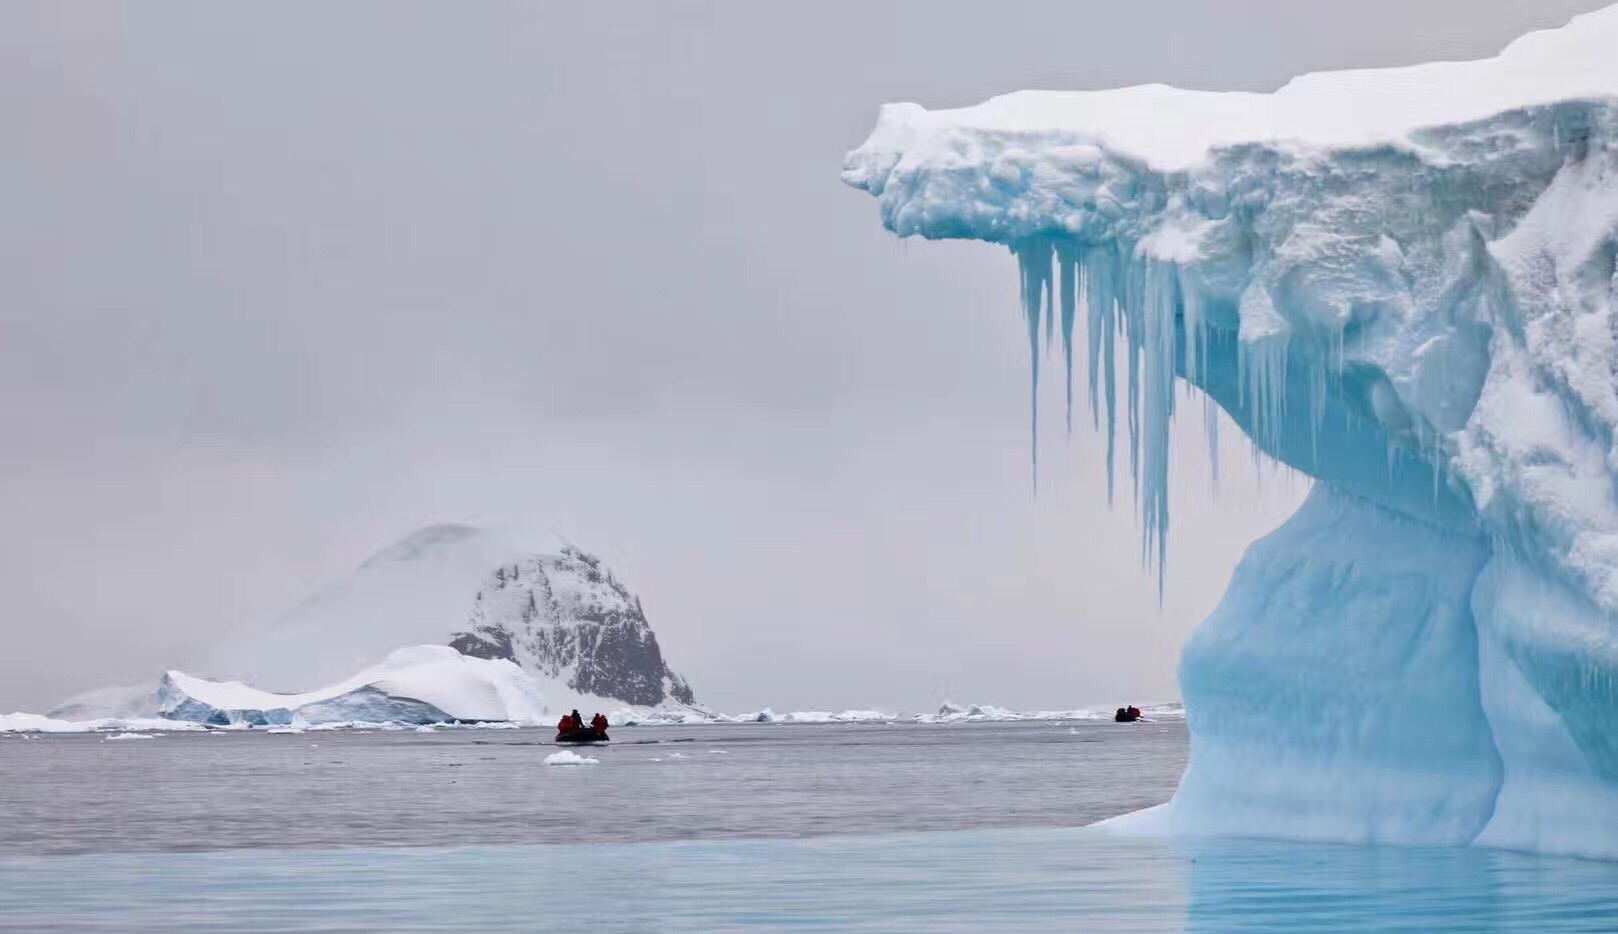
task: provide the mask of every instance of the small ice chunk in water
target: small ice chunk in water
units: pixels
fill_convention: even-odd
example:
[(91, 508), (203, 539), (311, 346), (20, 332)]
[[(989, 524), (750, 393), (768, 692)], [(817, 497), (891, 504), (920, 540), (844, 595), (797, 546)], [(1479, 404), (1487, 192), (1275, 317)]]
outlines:
[(545, 757), (544, 763), (549, 766), (597, 765), (601, 760), (591, 757), (582, 756), (569, 750), (562, 750)]
[(153, 734), (126, 732), (106, 736), (107, 740), (153, 739)]

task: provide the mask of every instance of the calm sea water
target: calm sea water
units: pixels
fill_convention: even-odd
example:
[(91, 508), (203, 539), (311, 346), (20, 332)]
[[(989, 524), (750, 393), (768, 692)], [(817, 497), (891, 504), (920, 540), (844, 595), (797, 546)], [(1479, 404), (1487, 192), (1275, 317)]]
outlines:
[(1251, 841), (1140, 841), (1074, 825), (1165, 799), (1183, 766), (1186, 738), (1182, 725), (1017, 724), (929, 726), (758, 726), (623, 730), (595, 767), (541, 766), (551, 749), (530, 733), (346, 734), (179, 736), (114, 742), (95, 737), (0, 738), (0, 931), (754, 931), (806, 929), (880, 931), (1618, 931), (1618, 865), (1477, 850), (1318, 846)]
[(601, 762), (595, 767), (546, 767), (543, 758), (555, 751), (549, 730), (446, 730), (438, 732), (175, 733), (148, 740), (112, 740), (98, 735), (49, 735), (30, 741), (0, 735), (0, 856), (158, 850), (434, 846), (519, 843), (599, 843), (726, 838), (800, 837), (833, 834), (1024, 826), (1078, 826), (1169, 798), (1184, 767), (1187, 738), (1184, 723), (1022, 723), (998, 724), (759, 724), (615, 729), (613, 745), (581, 750)]

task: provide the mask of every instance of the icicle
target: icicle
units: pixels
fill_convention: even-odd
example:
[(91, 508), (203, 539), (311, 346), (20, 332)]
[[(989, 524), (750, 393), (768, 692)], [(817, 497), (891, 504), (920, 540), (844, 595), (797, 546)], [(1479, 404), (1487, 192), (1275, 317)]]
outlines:
[[(1078, 292), (1080, 268), (1075, 247), (1071, 243), (1059, 242), (1055, 248), (1060, 274), (1060, 298), (1061, 332), (1065, 371), (1065, 423), (1067, 434), (1071, 438), (1072, 426), (1072, 384), (1073, 353), (1072, 340), (1076, 311), (1076, 297)], [(1094, 410), (1093, 376), (1094, 363), (1092, 354), (1091, 368), (1092, 372), (1092, 414)], [(1090, 339), (1093, 347), (1094, 341), (1093, 334)]]
[(1042, 310), (1049, 314), (1042, 306), (1048, 307), (1049, 283), (1051, 276), (1051, 246), (1047, 241), (1023, 241), (1011, 247), (1013, 252), (1018, 258), (1021, 275), (1021, 295), (1030, 348), (1030, 412), (1031, 474), (1036, 493), (1038, 484), (1038, 401), (1040, 327)]
[(1188, 275), (1181, 269), (1178, 284), (1183, 320), (1183, 332), (1185, 340), (1184, 363), (1186, 381), (1195, 386), (1204, 363), (1201, 301), (1192, 284), (1186, 281)]
[(1286, 372), (1290, 326), (1277, 311), (1266, 287), (1256, 281), (1242, 294), (1237, 346), (1237, 362), (1239, 405), (1249, 416), (1251, 426), (1249, 433), (1260, 449), (1276, 450), (1284, 411), (1287, 380)]
[(1054, 343), (1055, 301), (1055, 278), (1050, 269), (1050, 248), (1046, 249), (1044, 263), (1044, 310), (1045, 340), (1047, 352)]
[[(1040, 336), (1043, 329), (1048, 352), (1059, 323), (1065, 371), (1066, 426), (1071, 433), (1073, 340), (1082, 302), (1087, 348), (1089, 403), (1093, 423), (1100, 427), (1104, 399), (1109, 503), (1114, 495), (1118, 410), (1117, 354), (1128, 353), (1125, 383), (1130, 472), (1133, 495), (1143, 525), (1142, 560), (1156, 573), (1161, 600), (1165, 578), (1170, 513), (1168, 500), (1170, 428), (1177, 403), (1179, 367), (1192, 379), (1201, 378), (1207, 369), (1206, 313), (1193, 281), (1178, 264), (1135, 255), (1133, 244), (1122, 241), (1099, 245), (1031, 238), (1011, 246), (1021, 272), (1021, 309), (1029, 343), (1031, 459), (1036, 490)], [(1286, 380), (1286, 337), (1283, 325), (1254, 341), (1239, 341), (1237, 367), (1242, 403), (1251, 409), (1256, 438), (1269, 440), (1280, 426)], [(1204, 423), (1214, 484), (1219, 482), (1219, 408), (1204, 395)]]
[(1123, 259), (1131, 254), (1133, 247), (1120, 243), (1121, 291), (1122, 318), (1125, 327), (1128, 355), (1127, 397), (1132, 495), (1138, 508), (1140, 496), (1140, 404), (1141, 355), (1144, 345), (1141, 291), (1133, 265)]
[(1339, 332), (1330, 336), (1324, 365), (1313, 368), (1310, 374), (1310, 419), (1311, 461), (1317, 468), (1320, 463), (1319, 450), (1319, 432), (1324, 425), (1330, 389), (1334, 382), (1340, 389), (1343, 363), (1343, 335)]
[(1093, 417), (1096, 410), (1096, 381), (1098, 372), (1102, 374), (1106, 416), (1106, 470), (1108, 503), (1112, 504), (1115, 488), (1116, 432), (1116, 330), (1120, 302), (1116, 256), (1110, 249), (1086, 248), (1082, 255), (1084, 287), (1090, 337), (1089, 382)]
[(1140, 492), (1144, 532), (1143, 541), (1148, 566), (1156, 568), (1161, 599), (1166, 562), (1167, 536), (1169, 523), (1168, 490), (1169, 432), (1173, 413), (1176, 370), (1176, 319), (1181, 306), (1177, 265), (1149, 259), (1144, 262), (1142, 290), (1138, 315), (1141, 337), (1141, 374), (1144, 384), (1140, 401), (1141, 431), (1141, 472), (1137, 482)]
[(1288, 345), (1286, 334), (1277, 332), (1256, 339), (1239, 341), (1237, 349), (1241, 404), (1250, 414), (1252, 425), (1251, 433), (1259, 448), (1276, 450), (1286, 403), (1285, 397)]
[[(1079, 254), (1080, 285), (1083, 290), (1086, 317), (1087, 355), (1087, 387), (1093, 427), (1099, 427), (1099, 405), (1097, 385), (1103, 336), (1102, 319), (1104, 313), (1110, 315), (1110, 308), (1102, 309), (1099, 297), (1101, 283), (1099, 266), (1095, 263), (1092, 250), (1086, 249)], [(1107, 351), (1110, 361), (1111, 349), (1109, 341)], [(1113, 415), (1109, 409), (1108, 418), (1110, 424)], [(1110, 339), (1110, 328), (1106, 336)]]

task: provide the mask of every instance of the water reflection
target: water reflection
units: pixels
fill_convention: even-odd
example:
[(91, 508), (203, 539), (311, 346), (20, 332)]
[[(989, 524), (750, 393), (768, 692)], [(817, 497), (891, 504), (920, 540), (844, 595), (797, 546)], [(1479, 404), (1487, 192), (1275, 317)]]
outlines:
[(1349, 930), (1490, 931), (1618, 931), (1618, 864), (1479, 849), (1331, 846), (1243, 840), (1203, 840), (1176, 843), (1186, 860), (1189, 882), (1188, 929), (1197, 932)]
[(567, 846), (472, 847), (447, 850), (259, 850), (216, 853), (109, 855), (0, 860), (0, 928), (33, 930), (114, 929), (123, 931), (376, 929), (403, 930), (677, 931), (813, 929), (883, 931), (1321, 931), (1332, 930), (1585, 931), (1618, 929), (1618, 865), (1476, 850), (1323, 846), (1240, 840), (1140, 841), (1084, 830), (1018, 830), (782, 840)]

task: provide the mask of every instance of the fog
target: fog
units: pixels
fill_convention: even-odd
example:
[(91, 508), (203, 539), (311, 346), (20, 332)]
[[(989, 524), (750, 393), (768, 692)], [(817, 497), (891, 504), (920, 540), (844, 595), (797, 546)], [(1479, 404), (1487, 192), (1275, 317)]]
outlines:
[(1015, 88), (1094, 88), (1153, 81), (1210, 89), (1267, 90), (1304, 71), (1479, 56), (1600, 2), (1162, 1), (1148, 4), (778, 3), (12, 3), (0, 10), (0, 446), (0, 709), (40, 710), (85, 687), (147, 680), (265, 622), (420, 525), (453, 521), (561, 533), (602, 557), (639, 594), (669, 658), (705, 702), (721, 708), (931, 708), (946, 699), (1034, 708), (1174, 699), (1177, 646), (1217, 601), (1243, 548), (1290, 513), (1307, 486), (1271, 465), (1260, 479), (1244, 438), (1226, 425), (1221, 483), (1211, 484), (1197, 405), (1176, 426), (1169, 567), (1163, 603), (1143, 568), (1128, 490), (1109, 508), (1098, 438), (1084, 412), (1069, 440), (1061, 430), (1060, 382), (1047, 380), (1038, 491), (1030, 484), (1026, 347), (1012, 257), (986, 244), (899, 242), (881, 229), (874, 202), (837, 182), (842, 153), (861, 143), (883, 101), (959, 106)]

